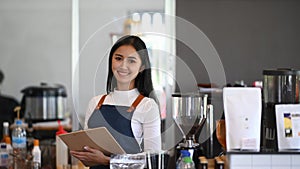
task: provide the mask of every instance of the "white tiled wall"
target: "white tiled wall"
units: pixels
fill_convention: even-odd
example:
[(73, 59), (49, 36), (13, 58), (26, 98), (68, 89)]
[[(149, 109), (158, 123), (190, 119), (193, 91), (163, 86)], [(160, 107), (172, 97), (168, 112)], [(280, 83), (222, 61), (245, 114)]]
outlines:
[(229, 168), (232, 169), (300, 169), (300, 154), (229, 154), (228, 156), (229, 164)]

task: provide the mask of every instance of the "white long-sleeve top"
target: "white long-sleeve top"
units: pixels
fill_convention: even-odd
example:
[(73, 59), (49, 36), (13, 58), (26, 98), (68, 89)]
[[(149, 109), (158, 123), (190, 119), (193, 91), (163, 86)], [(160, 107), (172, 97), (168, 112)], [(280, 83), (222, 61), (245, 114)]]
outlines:
[[(142, 101), (138, 105), (133, 113), (134, 113), (132, 117), (131, 124), (132, 130), (135, 138), (140, 146), (144, 138), (144, 151), (157, 151), (161, 150), (161, 123), (158, 105), (156, 103), (152, 98), (144, 97)], [(121, 91), (115, 90), (109, 94), (107, 96), (104, 101), (103, 105), (127, 106), (130, 107), (139, 94), (140, 94), (136, 88), (128, 91)], [(88, 121), (90, 117), (95, 109), (99, 101), (103, 95), (94, 96), (90, 101), (86, 112), (84, 128), (87, 129), (88, 127)]]

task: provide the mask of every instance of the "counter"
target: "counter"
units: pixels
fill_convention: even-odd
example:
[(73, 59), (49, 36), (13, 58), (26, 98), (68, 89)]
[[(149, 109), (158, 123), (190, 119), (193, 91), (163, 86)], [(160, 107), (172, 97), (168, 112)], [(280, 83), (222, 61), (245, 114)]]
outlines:
[[(224, 169), (300, 169), (300, 151), (286, 152), (288, 151), (284, 152), (227, 152), (226, 156), (221, 157), (224, 162), (225, 162), (224, 167)], [(215, 159), (207, 159), (208, 163), (208, 165), (207, 169), (215, 169)], [(197, 169), (204, 169), (199, 166), (199, 168)]]
[(228, 168), (239, 169), (300, 169), (300, 152), (298, 151), (295, 151), (291, 152), (229, 152), (226, 154), (227, 158), (227, 162)]

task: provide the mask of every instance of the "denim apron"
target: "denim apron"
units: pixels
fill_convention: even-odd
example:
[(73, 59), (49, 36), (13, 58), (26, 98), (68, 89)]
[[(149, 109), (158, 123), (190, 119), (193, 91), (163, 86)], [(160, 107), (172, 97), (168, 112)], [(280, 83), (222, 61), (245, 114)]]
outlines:
[[(88, 121), (88, 128), (106, 127), (124, 150), (128, 154), (133, 154), (141, 152), (141, 149), (134, 136), (132, 131), (131, 124), (131, 120), (135, 109), (140, 102), (144, 97), (143, 95), (139, 95), (136, 99), (132, 104), (131, 107), (124, 106), (106, 105), (102, 105), (105, 99), (106, 95), (103, 95), (99, 101), (94, 111), (90, 117)], [(106, 165), (99, 165), (97, 166), (90, 167), (90, 169), (109, 169), (109, 165), (105, 166)]]

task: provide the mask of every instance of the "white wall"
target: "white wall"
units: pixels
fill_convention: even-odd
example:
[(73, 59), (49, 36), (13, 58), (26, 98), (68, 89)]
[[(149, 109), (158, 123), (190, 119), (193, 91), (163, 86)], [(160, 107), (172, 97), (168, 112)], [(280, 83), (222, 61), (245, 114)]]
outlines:
[(37, 85), (41, 82), (58, 83), (65, 85), (67, 87), (69, 108), (70, 111), (75, 111), (83, 117), (88, 102), (91, 96), (105, 92), (106, 72), (106, 62), (102, 62), (112, 44), (110, 38), (109, 33), (120, 33), (123, 28), (123, 21), (129, 11), (141, 11), (145, 10), (152, 11), (164, 10), (164, 0), (154, 0), (150, 1), (146, 0), (117, 0), (113, 1), (107, 0), (91, 0), (87, 1), (83, 0), (79, 1), (79, 47), (81, 50), (79, 65), (76, 69), (79, 70), (79, 87), (78, 110), (73, 110), (72, 95), (72, 90), (71, 46), (72, 24), (71, 22), (72, 0), (26, 0), (26, 2), (21, 0), (0, 0), (0, 69), (4, 71), (6, 77), (3, 85), (1, 89), (2, 93), (15, 96), (20, 102), (22, 95), (19, 91), (28, 86)]
[(71, 57), (71, 0), (29, 0), (25, 1), (15, 0), (0, 0), (0, 69), (2, 69), (6, 76), (2, 88), (2, 93), (14, 96), (17, 100), (21, 100), (22, 95), (19, 91), (28, 86), (35, 86), (40, 84), (40, 82), (55, 83), (59, 83), (65, 85), (68, 89), (68, 93), (71, 85), (70, 79), (71, 69), (70, 65)]

